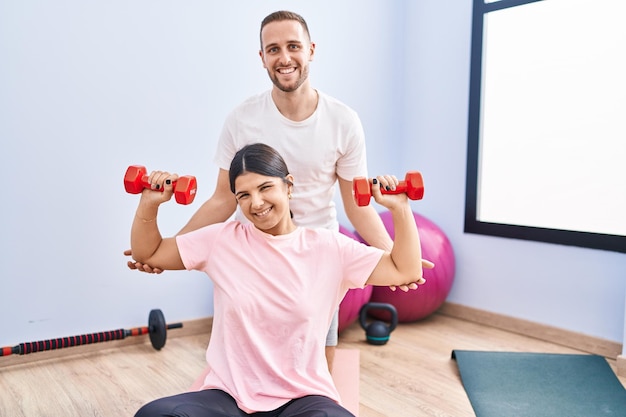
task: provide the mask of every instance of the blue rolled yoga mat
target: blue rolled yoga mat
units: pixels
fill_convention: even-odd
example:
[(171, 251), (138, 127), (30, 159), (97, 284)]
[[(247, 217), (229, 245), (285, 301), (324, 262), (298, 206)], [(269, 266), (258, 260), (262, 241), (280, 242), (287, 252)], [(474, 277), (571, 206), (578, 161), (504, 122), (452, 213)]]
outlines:
[(456, 360), (462, 382), (477, 417), (626, 417), (626, 390), (603, 357), (595, 355), (532, 353), (452, 350), (452, 358)]

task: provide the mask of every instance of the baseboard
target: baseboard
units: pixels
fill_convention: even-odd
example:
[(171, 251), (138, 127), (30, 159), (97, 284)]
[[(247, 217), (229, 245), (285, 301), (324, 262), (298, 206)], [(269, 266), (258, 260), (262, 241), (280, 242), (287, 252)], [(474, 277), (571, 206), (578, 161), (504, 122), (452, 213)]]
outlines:
[[(0, 369), (12, 366), (27, 364), (40, 361), (53, 360), (57, 360), (61, 358), (70, 358), (79, 355), (83, 355), (114, 348), (123, 347), (138, 344), (150, 344), (149, 335), (127, 337), (123, 339), (64, 348), (21, 355), (16, 354), (7, 356), (0, 357)], [(213, 317), (185, 321), (182, 328), (168, 330), (166, 336), (166, 345), (168, 340), (172, 338), (196, 335), (197, 334), (209, 334), (213, 323)]]
[[(546, 341), (611, 359), (616, 360), (622, 351), (622, 345), (619, 343), (538, 323), (486, 311), (453, 303), (445, 302), (436, 313), (500, 329)], [(624, 364), (624, 371), (626, 374), (626, 364)]]

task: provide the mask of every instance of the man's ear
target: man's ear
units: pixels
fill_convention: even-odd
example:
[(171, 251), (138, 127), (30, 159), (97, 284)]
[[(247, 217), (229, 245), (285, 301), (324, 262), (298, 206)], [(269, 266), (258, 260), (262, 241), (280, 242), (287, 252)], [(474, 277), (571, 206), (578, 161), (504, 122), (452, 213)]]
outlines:
[(262, 50), (259, 50), (259, 56), (262, 62), (263, 68), (267, 68), (264, 61), (264, 55)]
[(313, 61), (315, 52), (315, 48), (316, 46), (314, 42), (311, 42), (309, 47), (310, 49), (309, 58), (309, 62)]

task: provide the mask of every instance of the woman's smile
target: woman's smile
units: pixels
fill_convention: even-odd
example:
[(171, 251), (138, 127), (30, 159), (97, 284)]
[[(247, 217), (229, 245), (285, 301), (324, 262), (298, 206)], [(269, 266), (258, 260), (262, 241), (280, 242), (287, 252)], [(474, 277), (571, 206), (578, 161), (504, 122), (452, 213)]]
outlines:
[(272, 209), (274, 207), (269, 207), (261, 212), (253, 213), (253, 215), (257, 217), (262, 218), (266, 217)]

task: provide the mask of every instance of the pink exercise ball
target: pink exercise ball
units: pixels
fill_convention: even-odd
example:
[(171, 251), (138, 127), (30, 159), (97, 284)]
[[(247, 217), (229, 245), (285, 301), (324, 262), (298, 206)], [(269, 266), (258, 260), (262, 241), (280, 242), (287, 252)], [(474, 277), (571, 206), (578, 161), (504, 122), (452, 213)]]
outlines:
[[(442, 230), (434, 223), (425, 217), (414, 212), (413, 214), (419, 231), (423, 259), (429, 260), (436, 265), (433, 269), (423, 269), (423, 273), (426, 283), (422, 285), (416, 290), (410, 290), (406, 292), (399, 290), (393, 291), (387, 287), (374, 287), (371, 295), (370, 302), (390, 303), (396, 308), (398, 315), (398, 322), (411, 322), (425, 318), (435, 312), (445, 301), (451, 289), (455, 274), (455, 259), (453, 249), (449, 240)], [(389, 211), (379, 214), (392, 239), (394, 238), (393, 220)], [(389, 320), (389, 314), (383, 311), (371, 310), (370, 315), (382, 320)]]
[[(341, 332), (355, 321), (357, 320), (361, 307), (369, 301), (372, 293), (373, 287), (371, 286), (367, 286), (362, 289), (350, 289), (346, 294), (340, 305), (339, 309), (338, 332)], [(361, 241), (355, 234), (346, 228), (340, 225), (339, 232), (357, 241)]]

